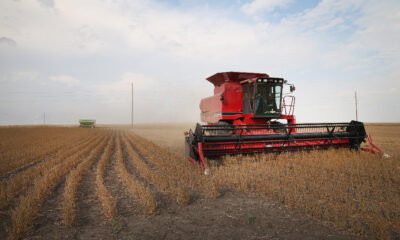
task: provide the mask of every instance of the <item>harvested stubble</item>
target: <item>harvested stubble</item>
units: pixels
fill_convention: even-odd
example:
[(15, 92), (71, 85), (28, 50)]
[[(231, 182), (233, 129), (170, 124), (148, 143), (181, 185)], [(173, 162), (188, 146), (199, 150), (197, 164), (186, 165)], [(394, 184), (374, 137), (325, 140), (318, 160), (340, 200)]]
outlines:
[(58, 151), (83, 138), (88, 135), (88, 131), (80, 131), (77, 129), (57, 127), (45, 128), (30, 127), (26, 128), (17, 128), (0, 128), (0, 160), (0, 176), (3, 176), (12, 171), (29, 165), (50, 156), (54, 156)]
[(106, 149), (99, 162), (98, 165), (96, 173), (96, 192), (103, 210), (105, 218), (108, 220), (111, 220), (115, 218), (116, 210), (116, 200), (109, 191), (108, 191), (103, 178), (107, 165), (108, 164), (111, 157), (111, 152), (115, 143), (115, 138), (114, 135), (111, 144), (111, 146)]
[(32, 184), (32, 183), (38, 176), (42, 176), (52, 167), (56, 165), (61, 163), (66, 158), (80, 152), (85, 150), (88, 146), (90, 147), (95, 146), (95, 142), (92, 141), (96, 139), (97, 134), (92, 134), (89, 138), (85, 138), (86, 142), (79, 142), (74, 145), (69, 149), (64, 150), (57, 154), (56, 156), (48, 158), (36, 165), (16, 174), (8, 179), (5, 180), (0, 183), (0, 209), (6, 207), (9, 203), (14, 198), (25, 189)]
[(190, 192), (188, 188), (184, 185), (180, 184), (171, 177), (171, 173), (165, 174), (167, 173), (162, 172), (157, 169), (151, 168), (144, 162), (136, 151), (132, 147), (129, 141), (124, 136), (123, 141), (126, 149), (133, 163), (136, 167), (140, 173), (142, 177), (146, 179), (149, 183), (153, 184), (158, 190), (165, 193), (169, 196), (171, 200), (176, 202), (179, 204), (184, 205), (188, 204), (190, 196)]
[(151, 214), (156, 213), (157, 207), (157, 203), (155, 198), (151, 191), (148, 187), (144, 185), (144, 183), (140, 181), (128, 172), (125, 166), (122, 152), (121, 148), (121, 144), (122, 144), (120, 140), (121, 136), (118, 136), (116, 143), (116, 152), (115, 150), (116, 158), (116, 167), (119, 175), (122, 181), (134, 198), (139, 200), (140, 204), (144, 207), (143, 212), (147, 214)]
[(76, 195), (78, 186), (83, 174), (88, 171), (97, 157), (104, 148), (107, 142), (106, 150), (103, 155), (108, 151), (109, 153), (112, 146), (111, 143), (111, 137), (106, 141), (102, 142), (96, 150), (91, 153), (90, 156), (83, 161), (74, 169), (70, 172), (66, 180), (64, 191), (63, 212), (63, 223), (68, 226), (70, 226), (74, 223), (76, 216), (75, 212), (76, 210)]
[[(95, 148), (89, 147), (80, 152), (75, 154), (71, 157), (67, 157), (60, 163), (47, 170), (41, 178), (37, 178), (34, 182), (34, 185), (21, 200), (17, 207), (13, 210), (11, 215), (12, 227), (10, 235), (10, 239), (18, 239), (32, 228), (34, 224), (34, 219), (37, 215), (38, 211), (44, 200), (46, 195), (50, 193), (52, 188), (61, 180), (63, 176), (67, 174), (73, 167), (85, 158), (90, 152), (94, 153), (100, 150), (100, 146), (96, 146)], [(95, 142), (95, 145), (97, 145), (106, 138), (104, 137)]]
[(227, 157), (224, 161), (224, 165), (212, 167), (210, 181), (216, 183), (221, 188), (231, 188), (243, 191), (253, 192), (271, 197), (284, 203), (291, 208), (297, 208), (314, 217), (329, 221), (337, 227), (360, 235), (375, 238), (390, 238), (393, 232), (400, 233), (400, 159), (382, 159), (368, 153), (358, 153), (345, 150), (338, 151), (332, 150), (319, 152), (291, 154), (287, 153), (276, 156), (270, 155), (260, 155), (256, 157)]

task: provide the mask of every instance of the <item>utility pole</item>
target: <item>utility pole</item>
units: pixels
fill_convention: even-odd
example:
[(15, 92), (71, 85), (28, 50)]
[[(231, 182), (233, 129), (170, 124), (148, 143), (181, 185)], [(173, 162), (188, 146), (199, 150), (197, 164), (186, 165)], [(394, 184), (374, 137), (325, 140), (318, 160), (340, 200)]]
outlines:
[(45, 111), (43, 114), (43, 125), (45, 125)]
[(131, 128), (133, 128), (133, 81), (131, 85), (132, 86), (131, 101)]
[(356, 121), (358, 121), (358, 107), (357, 104), (358, 106), (357, 99), (357, 93), (355, 90), (355, 102), (356, 116)]

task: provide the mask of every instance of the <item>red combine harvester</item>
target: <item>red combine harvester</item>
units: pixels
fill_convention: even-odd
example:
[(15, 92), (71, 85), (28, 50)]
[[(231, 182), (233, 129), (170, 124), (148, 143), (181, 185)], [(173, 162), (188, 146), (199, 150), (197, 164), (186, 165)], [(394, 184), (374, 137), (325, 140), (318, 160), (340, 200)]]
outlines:
[[(202, 99), (200, 104), (201, 114), (201, 121), (209, 123), (205, 125), (197, 124), (195, 131), (190, 130), (186, 133), (185, 141), (186, 155), (190, 161), (197, 164), (207, 173), (207, 167), (205, 158), (217, 158), (218, 156), (234, 154), (265, 153), (288, 151), (292, 151), (333, 148), (346, 148), (358, 150), (367, 136), (363, 122), (353, 121), (346, 123), (307, 123), (297, 124), (294, 114), (295, 98), (289, 94), (283, 94), (283, 86), (288, 84), (291, 93), (295, 90), (294, 86), (282, 78), (273, 78), (264, 73), (230, 72), (222, 72), (210, 76), (207, 80), (214, 84), (214, 96)], [(362, 148), (363, 150), (382, 155), (382, 151), (372, 143), (370, 136), (368, 136), (369, 144), (376, 149)]]

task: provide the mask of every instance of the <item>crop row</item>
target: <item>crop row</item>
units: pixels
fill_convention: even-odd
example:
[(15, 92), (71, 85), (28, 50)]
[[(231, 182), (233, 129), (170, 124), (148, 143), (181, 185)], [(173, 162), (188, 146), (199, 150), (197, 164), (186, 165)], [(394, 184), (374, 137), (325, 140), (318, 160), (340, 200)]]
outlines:
[(219, 197), (221, 193), (221, 189), (216, 181), (210, 180), (210, 178), (201, 173), (198, 167), (191, 163), (187, 159), (178, 156), (164, 148), (163, 148), (144, 138), (134, 134), (128, 134), (128, 138), (133, 142), (135, 146), (146, 158), (150, 162), (158, 169), (160, 174), (164, 174), (169, 181), (173, 182), (181, 188), (186, 189), (181, 191), (186, 192), (188, 188), (192, 191), (199, 191), (213, 198)]
[(241, 191), (258, 193), (275, 199), (283, 203), (290, 208), (299, 209), (314, 217), (328, 221), (339, 228), (365, 236), (370, 236), (376, 238), (390, 238), (390, 231), (400, 232), (400, 195), (398, 191), (400, 184), (400, 169), (393, 168), (398, 160), (388, 159), (383, 161), (374, 155), (344, 151), (323, 151), (325, 152), (301, 153), (294, 154), (288, 153), (277, 156), (267, 155), (261, 155), (257, 158), (240, 156), (226, 158), (223, 165), (213, 167), (209, 181), (217, 185), (220, 189), (231, 188)]
[[(154, 167), (152, 168), (142, 160), (138, 153), (133, 149), (131, 144), (124, 136), (123, 141), (125, 144), (125, 148), (129, 154), (130, 158), (140, 173), (142, 177), (146, 179), (150, 183), (157, 187), (158, 190), (165, 193), (169, 196), (171, 200), (183, 205), (187, 204), (189, 201), (189, 196), (190, 192), (188, 188), (180, 184), (172, 177), (174, 173), (172, 172), (162, 172)], [(154, 158), (154, 156), (145, 155), (147, 159)], [(136, 142), (135, 142), (135, 147), (140, 145)], [(144, 153), (143, 149), (141, 149)]]
[(106, 169), (108, 163), (110, 162), (112, 149), (115, 148), (115, 136), (113, 136), (111, 143), (104, 153), (99, 161), (96, 172), (96, 178), (95, 182), (97, 195), (98, 197), (104, 213), (104, 215), (107, 220), (111, 220), (115, 218), (116, 210), (116, 204), (117, 202), (105, 185), (103, 176), (104, 176)]
[[(84, 173), (89, 170), (95, 160), (97, 155), (102, 151), (103, 151), (106, 144), (106, 142), (103, 142), (98, 149), (87, 158), (83, 161), (74, 169), (70, 172), (66, 180), (64, 191), (63, 212), (63, 223), (68, 226), (70, 226), (74, 223), (76, 216), (75, 212), (76, 210), (76, 196), (78, 185)], [(112, 139), (110, 135), (107, 145), (103, 154), (104, 156), (108, 152), (110, 152)]]
[(83, 143), (79, 142), (74, 145), (69, 149), (65, 149), (55, 156), (51, 158), (48, 158), (36, 165), (16, 174), (5, 180), (0, 183), (0, 209), (6, 207), (12, 199), (13, 199), (22, 191), (32, 184), (33, 181), (39, 177), (44, 175), (47, 171), (49, 169), (55, 165), (60, 164), (65, 158), (83, 150), (87, 147), (96, 145), (91, 141), (96, 139), (96, 135), (92, 135)]
[(0, 177), (19, 168), (30, 165), (49, 156), (54, 156), (59, 151), (80, 140), (88, 136), (88, 132), (84, 131), (77, 131), (77, 129), (65, 128), (56, 127), (58, 128), (22, 128), (18, 129), (12, 128), (0, 128)]
[(116, 160), (116, 167), (119, 175), (126, 188), (127, 188), (132, 195), (132, 197), (138, 199), (143, 207), (145, 213), (150, 214), (155, 213), (157, 209), (157, 203), (154, 195), (148, 187), (142, 182), (133, 175), (128, 172), (125, 166), (123, 155), (121, 148), (121, 136), (117, 137), (116, 146), (115, 156)]
[(27, 232), (33, 227), (35, 218), (46, 196), (51, 193), (51, 189), (77, 164), (82, 161), (85, 157), (90, 158), (95, 158), (102, 149), (103, 145), (98, 143), (105, 142), (105, 136), (95, 141), (94, 144), (91, 144), (84, 149), (69, 157), (65, 157), (60, 163), (49, 168), (43, 175), (35, 180), (33, 186), (21, 200), (16, 208), (13, 210), (11, 215), (12, 227), (10, 235), (12, 239), (17, 239)]

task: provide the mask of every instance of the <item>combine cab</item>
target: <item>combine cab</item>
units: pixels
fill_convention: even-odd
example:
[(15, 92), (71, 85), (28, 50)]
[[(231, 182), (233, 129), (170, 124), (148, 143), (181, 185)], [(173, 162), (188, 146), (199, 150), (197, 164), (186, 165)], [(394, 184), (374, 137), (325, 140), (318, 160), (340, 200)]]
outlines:
[[(289, 94), (283, 94), (283, 86), (288, 85), (292, 93), (295, 89), (294, 85), (281, 78), (273, 78), (264, 73), (222, 72), (207, 78), (215, 87), (213, 96), (202, 99), (200, 104), (201, 114), (201, 121), (209, 123), (205, 125), (197, 124), (195, 131), (190, 130), (185, 138), (186, 154), (189, 160), (199, 165), (203, 170), (207, 170), (205, 158), (216, 158), (221, 155), (238, 154), (263, 153), (306, 150), (336, 148), (360, 149), (360, 144), (365, 141), (367, 135), (363, 123), (356, 121), (345, 123), (309, 123), (297, 124), (294, 116), (295, 98)], [(362, 149), (366, 151), (383, 154), (367, 137), (374, 149)]]

